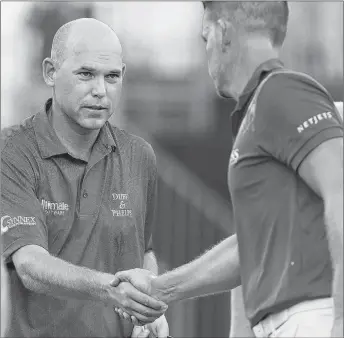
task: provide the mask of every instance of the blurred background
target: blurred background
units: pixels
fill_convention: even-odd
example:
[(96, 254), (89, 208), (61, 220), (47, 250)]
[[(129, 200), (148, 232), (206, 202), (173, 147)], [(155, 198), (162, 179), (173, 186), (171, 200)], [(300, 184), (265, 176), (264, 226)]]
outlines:
[[(82, 17), (91, 17), (99, 19), (114, 28), (122, 42), (127, 69), (121, 106), (111, 122), (144, 138), (153, 145), (157, 156), (159, 175), (159, 202), (155, 243), (161, 272), (181, 265), (191, 260), (233, 232), (232, 216), (227, 185), (227, 166), (232, 145), (229, 118), (236, 102), (218, 98), (208, 75), (203, 42), (201, 38), (201, 25), (203, 9), (200, 2), (75, 2), (1, 2), (1, 129), (16, 123), (40, 110), (50, 93), (44, 84), (41, 73), (41, 61), (50, 54), (51, 43), (56, 30), (67, 21)], [(343, 77), (343, 2), (292, 2), (290, 6), (290, 23), (282, 58), (287, 66), (310, 74), (328, 88), (336, 101), (342, 101)], [(228, 337), (230, 322), (230, 294), (224, 294), (196, 300), (185, 301), (170, 307), (167, 313), (171, 334), (177, 337)]]

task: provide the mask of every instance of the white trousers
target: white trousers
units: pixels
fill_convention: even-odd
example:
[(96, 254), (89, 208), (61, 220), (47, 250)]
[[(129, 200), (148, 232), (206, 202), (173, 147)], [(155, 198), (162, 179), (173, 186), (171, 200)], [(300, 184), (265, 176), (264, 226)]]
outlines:
[(330, 337), (334, 318), (333, 311), (334, 310), (332, 297), (302, 302), (283, 311), (271, 315), (267, 317), (259, 323), (252, 329), (257, 338), (278, 337)]

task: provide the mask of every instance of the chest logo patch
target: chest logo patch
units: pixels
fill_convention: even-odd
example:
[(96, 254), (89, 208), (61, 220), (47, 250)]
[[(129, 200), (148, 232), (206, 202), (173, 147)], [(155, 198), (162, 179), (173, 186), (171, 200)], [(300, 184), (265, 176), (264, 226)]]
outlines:
[(128, 194), (114, 193), (113, 192), (112, 197), (112, 198), (116, 205), (115, 209), (111, 209), (113, 217), (132, 217), (132, 209), (130, 208), (129, 197), (128, 199)]
[(42, 207), (44, 211), (47, 215), (62, 216), (67, 212), (69, 211), (69, 205), (63, 202), (53, 202), (42, 199), (41, 202)]
[(246, 134), (249, 130), (254, 132), (255, 130), (254, 122), (255, 118), (256, 110), (256, 104), (254, 100), (250, 105), (241, 124), (238, 135), (239, 134), (242, 135)]

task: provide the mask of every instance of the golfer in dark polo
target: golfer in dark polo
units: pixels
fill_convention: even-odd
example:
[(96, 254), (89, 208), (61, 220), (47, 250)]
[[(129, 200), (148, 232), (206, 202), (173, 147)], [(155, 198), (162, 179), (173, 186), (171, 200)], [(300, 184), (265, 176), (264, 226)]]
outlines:
[(232, 115), (232, 122), (235, 139), (228, 169), (228, 184), (233, 207), (236, 235), (225, 240), (192, 262), (160, 276), (153, 278), (142, 269), (118, 273), (114, 286), (121, 280), (129, 281), (139, 289), (168, 303), (173, 301), (227, 291), (241, 285), (246, 314), (256, 337), (342, 337), (343, 319), (343, 129), (338, 112), (331, 97), (323, 87), (311, 77), (285, 68), (278, 57), (287, 31), (288, 11), (287, 2), (244, 2), (204, 2), (203, 38), (206, 44), (209, 71), (219, 96), (237, 99), (237, 106)]
[(156, 169), (155, 156), (151, 146), (142, 139), (110, 125), (107, 121), (115, 111), (120, 99), (125, 66), (123, 62), (121, 45), (114, 31), (104, 24), (94, 19), (81, 19), (68, 23), (60, 28), (54, 37), (51, 56), (43, 61), (43, 73), (45, 81), (52, 90), (52, 98), (47, 101), (43, 110), (4, 132), (1, 174), (1, 215), (2, 255), (9, 270), (12, 314), (6, 335), (10, 337), (130, 337), (134, 331), (133, 324), (122, 320), (113, 309), (118, 305), (145, 323), (152, 322), (147, 328), (157, 331), (162, 338), (168, 336), (168, 325), (163, 314), (166, 309), (165, 304), (140, 292), (128, 283), (122, 283), (116, 287), (110, 285), (117, 271), (135, 268), (146, 268), (153, 274), (157, 274), (157, 264), (152, 248), (152, 229), (154, 210), (156, 202)]

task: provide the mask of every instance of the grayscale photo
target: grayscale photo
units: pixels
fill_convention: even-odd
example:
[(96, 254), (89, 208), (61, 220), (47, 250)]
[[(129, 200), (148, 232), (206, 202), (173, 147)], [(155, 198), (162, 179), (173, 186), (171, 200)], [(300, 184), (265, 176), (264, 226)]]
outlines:
[(1, 337), (8, 338), (192, 338), (343, 337), (343, 2), (307, 1), (112, 1), (108, 2), (40, 1), (1, 1), (1, 8), (1, 279)]

